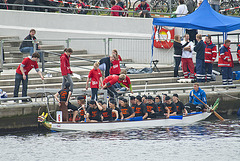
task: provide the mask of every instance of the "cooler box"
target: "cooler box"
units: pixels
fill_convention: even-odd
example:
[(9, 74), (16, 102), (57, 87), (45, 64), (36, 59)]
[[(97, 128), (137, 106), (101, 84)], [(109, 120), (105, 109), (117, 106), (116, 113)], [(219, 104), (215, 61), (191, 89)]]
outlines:
[(233, 71), (233, 80), (240, 80), (240, 71)]

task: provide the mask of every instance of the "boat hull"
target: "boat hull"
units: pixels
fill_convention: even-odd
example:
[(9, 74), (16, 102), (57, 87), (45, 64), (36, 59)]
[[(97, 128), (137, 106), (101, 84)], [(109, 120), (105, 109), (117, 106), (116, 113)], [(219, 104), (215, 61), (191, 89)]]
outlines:
[(68, 122), (64, 123), (46, 122), (43, 123), (48, 129), (56, 131), (107, 131), (125, 129), (147, 128), (159, 127), (176, 126), (184, 126), (195, 123), (195, 122), (200, 121), (205, 119), (211, 115), (211, 113), (203, 112), (204, 113), (200, 113), (191, 115), (184, 117), (181, 119), (154, 119), (150, 120), (134, 121), (127, 121), (111, 122), (91, 123), (72, 123)]

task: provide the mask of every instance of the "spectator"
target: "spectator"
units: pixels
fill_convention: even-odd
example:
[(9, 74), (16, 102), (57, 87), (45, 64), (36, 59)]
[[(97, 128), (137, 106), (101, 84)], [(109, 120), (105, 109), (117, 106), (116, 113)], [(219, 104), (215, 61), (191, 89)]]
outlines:
[(204, 62), (205, 58), (205, 50), (206, 46), (203, 41), (202, 39), (202, 35), (197, 33), (196, 38), (198, 42), (196, 46), (194, 47), (194, 51), (197, 53), (196, 58), (196, 70), (197, 82), (205, 82), (205, 60)]
[(22, 80), (22, 97), (26, 97), (27, 95), (28, 76), (29, 71), (33, 68), (35, 68), (36, 72), (37, 72), (43, 81), (44, 78), (41, 72), (38, 67), (37, 60), (38, 60), (40, 56), (39, 53), (33, 53), (32, 56), (26, 57), (18, 67), (16, 71), (15, 81), (14, 96), (14, 97), (18, 97), (19, 87)]
[[(125, 10), (127, 11), (127, 8), (124, 3), (120, 0), (116, 0), (117, 4), (115, 4), (121, 7)], [(122, 13), (122, 16), (125, 16), (123, 17), (128, 16), (128, 13), (124, 12), (120, 12), (120, 16)]]
[[(24, 5), (39, 5), (39, 0), (24, 0)], [(24, 7), (26, 11), (39, 11), (39, 8), (35, 7)]]
[(179, 17), (186, 16), (184, 15), (188, 13), (188, 9), (186, 5), (184, 4), (184, 0), (179, 0), (180, 5), (178, 6), (175, 12), (176, 16), (177, 17)]
[(149, 4), (146, 3), (146, 0), (141, 0), (141, 4), (138, 5), (135, 10), (136, 11), (139, 13), (140, 17), (145, 17), (143, 18), (147, 17), (145, 18), (151, 18), (151, 15), (149, 14), (150, 10), (150, 8)]
[(205, 38), (205, 46), (206, 44), (205, 53), (205, 69), (207, 73), (207, 80), (208, 82), (211, 81), (212, 73), (213, 64), (216, 58), (217, 54), (217, 50), (216, 45), (212, 43), (211, 39), (211, 35), (207, 35)]
[(115, 0), (111, 0), (111, 6), (112, 4), (111, 12), (112, 10), (111, 15), (112, 16), (122, 16), (122, 12), (114, 12), (114, 10), (119, 11), (124, 9), (118, 5), (116, 5), (116, 1)]
[(119, 55), (117, 50), (115, 48), (112, 52), (112, 57), (113, 55), (114, 59), (111, 63), (112, 63), (112, 66), (109, 71), (110, 75), (117, 74), (115, 75), (119, 75), (121, 71), (120, 65), (120, 61), (122, 61), (122, 59), (120, 55)]
[(192, 59), (192, 52), (194, 48), (194, 44), (189, 39), (189, 34), (187, 34), (184, 36), (184, 40), (181, 42), (183, 46), (182, 59), (182, 68), (184, 76), (184, 78), (186, 78), (187, 79), (189, 77), (188, 68), (190, 72), (190, 79), (194, 79), (194, 65)]
[(233, 60), (232, 55), (230, 49), (230, 45), (231, 41), (227, 39), (227, 41), (226, 39), (223, 45), (220, 49), (219, 56), (218, 67), (221, 67), (222, 73), (222, 81), (223, 85), (232, 85), (232, 69), (234, 65), (233, 64)]
[(240, 45), (239, 43), (237, 50), (237, 58), (240, 65)]
[(129, 91), (130, 89), (130, 91), (133, 95), (132, 86), (130, 79), (126, 74), (128, 73), (126, 72), (128, 71), (124, 70), (119, 74), (125, 74), (126, 76), (126, 78), (122, 81), (117, 81), (119, 82), (115, 84), (115, 87), (120, 89), (118, 90), (120, 91)]
[(210, 4), (213, 9), (217, 12), (219, 12), (220, 8), (220, 0), (210, 0)]
[[(24, 39), (21, 45), (20, 46), (20, 51), (23, 53), (30, 53), (30, 55), (31, 57), (34, 52), (34, 48), (32, 40), (33, 41), (37, 44), (36, 45), (36, 50), (39, 50), (40, 48), (40, 46), (36, 42), (37, 38), (35, 37), (36, 31), (35, 29), (31, 29), (28, 36), (24, 38)], [(39, 52), (40, 56), (40, 61), (42, 61), (42, 54), (40, 53)], [(24, 41), (25, 40), (27, 41)]]
[(111, 54), (111, 56), (103, 58), (98, 62), (100, 62), (99, 69), (105, 72), (105, 78), (109, 76), (109, 72), (111, 65), (111, 64), (114, 60), (114, 58)]
[(64, 52), (60, 57), (60, 65), (61, 71), (63, 78), (62, 85), (62, 89), (64, 89), (66, 81), (67, 82), (71, 83), (70, 84), (70, 89), (72, 93), (73, 91), (73, 82), (71, 76), (73, 72), (71, 71), (70, 62), (70, 56), (73, 52), (74, 51), (70, 48), (66, 48), (65, 50), (64, 48)]
[(5, 3), (5, 5), (0, 5), (0, 9), (7, 9), (8, 10), (9, 9), (7, 4), (7, 0), (0, 0), (0, 3)]
[(84, 4), (83, 0), (78, 0), (77, 4), (76, 5), (77, 9), (78, 7), (78, 14), (87, 14), (88, 11), (86, 10), (81, 10), (86, 8), (85, 2)]
[(188, 10), (188, 14), (190, 14), (194, 12), (196, 7), (196, 5), (194, 1), (192, 0), (188, 0), (186, 4)]
[(0, 98), (7, 98), (8, 97), (6, 92), (1, 89), (0, 90)]
[(173, 43), (174, 51), (174, 58), (175, 62), (174, 73), (174, 77), (179, 77), (178, 73), (178, 69), (181, 62), (182, 52), (182, 46), (181, 42), (180, 37), (179, 35), (175, 35), (174, 38), (174, 45)]

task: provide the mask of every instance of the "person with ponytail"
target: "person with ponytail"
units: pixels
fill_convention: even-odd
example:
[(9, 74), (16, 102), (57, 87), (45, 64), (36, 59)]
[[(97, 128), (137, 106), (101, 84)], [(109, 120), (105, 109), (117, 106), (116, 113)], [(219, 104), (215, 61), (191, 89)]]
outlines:
[(102, 87), (102, 74), (99, 68), (99, 64), (100, 64), (99, 62), (95, 62), (94, 65), (94, 67), (89, 73), (86, 84), (86, 91), (88, 88), (88, 84), (91, 78), (91, 81), (90, 86), (92, 94), (91, 99), (92, 100), (97, 100), (98, 98), (98, 94), (99, 82), (100, 80), (100, 84)]
[(130, 91), (133, 95), (132, 86), (130, 79), (126, 74), (128, 73), (126, 72), (128, 71), (124, 70), (119, 73), (121, 74), (125, 74), (126, 76), (127, 77), (123, 80), (121, 81), (117, 81), (119, 82), (114, 85), (114, 86), (120, 90), (118, 91), (129, 91), (130, 89)]
[(71, 77), (72, 73), (70, 66), (70, 56), (73, 52), (74, 51), (70, 48), (66, 48), (65, 47), (64, 52), (60, 57), (60, 63), (61, 71), (63, 78), (62, 85), (62, 89), (64, 89), (66, 82), (69, 82), (70, 84), (70, 89), (72, 93), (73, 91), (73, 82)]
[(111, 66), (109, 73), (110, 71), (110, 75), (116, 74), (114, 75), (120, 75), (121, 70), (120, 65), (120, 61), (122, 61), (122, 59), (120, 55), (119, 55), (117, 50), (115, 48), (112, 52), (112, 56), (114, 57), (114, 61), (112, 61), (112, 68)]

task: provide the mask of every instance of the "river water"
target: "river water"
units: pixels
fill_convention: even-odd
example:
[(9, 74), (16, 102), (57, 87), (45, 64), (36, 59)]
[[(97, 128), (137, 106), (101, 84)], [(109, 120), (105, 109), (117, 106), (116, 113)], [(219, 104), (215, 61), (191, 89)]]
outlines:
[(166, 160), (177, 161), (193, 161), (197, 160), (202, 161), (240, 161), (240, 120), (235, 116), (228, 117), (225, 122), (220, 122), (215, 116), (211, 116), (209, 119), (194, 124), (190, 126), (180, 127), (157, 128), (124, 130), (105, 132), (57, 132), (53, 133), (48, 131), (30, 131), (18, 132), (7, 134), (2, 134), (0, 137), (0, 161), (43, 161), (48, 160), (55, 161), (82, 161), (115, 161), (113, 160), (122, 161), (162, 161)]

